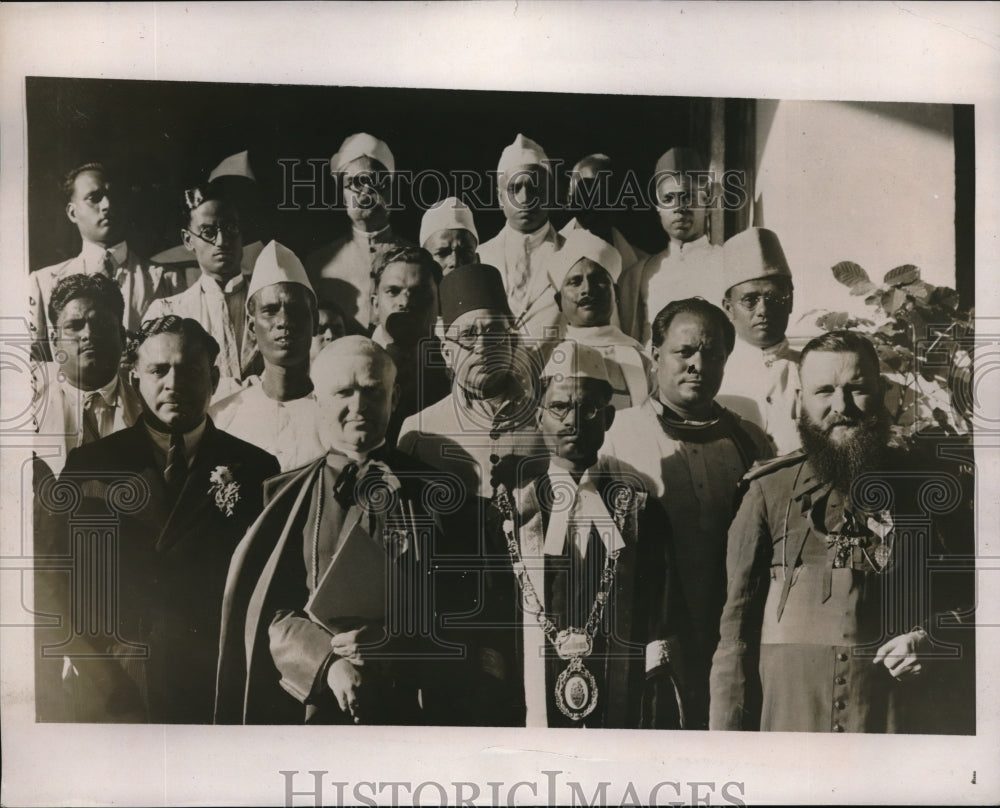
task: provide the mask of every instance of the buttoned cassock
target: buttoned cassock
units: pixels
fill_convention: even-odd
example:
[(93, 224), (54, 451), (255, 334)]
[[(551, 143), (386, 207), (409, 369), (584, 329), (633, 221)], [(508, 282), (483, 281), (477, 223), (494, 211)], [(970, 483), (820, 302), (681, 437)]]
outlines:
[[(531, 234), (520, 233), (507, 225), (493, 238), (481, 244), (478, 249), (481, 263), (496, 267), (500, 272), (517, 329), (532, 340), (530, 348), (537, 351), (535, 341), (550, 342), (558, 339), (560, 313), (555, 301), (556, 290), (549, 279), (548, 264), (565, 243), (565, 239), (549, 221), (543, 226)], [(512, 294), (512, 281), (518, 257), (526, 248), (529, 256), (529, 276), (522, 300)]]
[(621, 329), (644, 345), (648, 345), (651, 337), (651, 323), (662, 308), (672, 301), (699, 296), (718, 306), (723, 296), (723, 254), (721, 245), (712, 245), (706, 235), (691, 242), (685, 243), (671, 241), (664, 250), (647, 258), (625, 273), (621, 282)]
[(602, 455), (630, 465), (647, 491), (661, 503), (673, 528), (678, 585), (692, 623), (682, 635), (688, 650), (690, 685), (695, 701), (695, 724), (707, 722), (707, 694), (710, 663), (718, 638), (718, 622), (725, 599), (725, 545), (739, 481), (754, 461), (774, 454), (765, 435), (756, 427), (721, 409), (716, 424), (686, 428), (663, 420), (664, 406), (652, 397), (641, 406), (618, 412), (601, 450)]
[(410, 246), (408, 241), (398, 236), (389, 225), (373, 234), (353, 228), (350, 233), (316, 250), (308, 255), (304, 263), (311, 283), (319, 300), (327, 300), (337, 303), (348, 317), (353, 319), (366, 330), (371, 322), (372, 273), (385, 254), (398, 246)]
[(886, 500), (895, 531), (890, 560), (881, 574), (856, 550), (847, 566), (834, 568), (835, 545), (828, 546), (827, 533), (837, 531), (847, 507), (843, 497), (820, 479), (803, 453), (794, 453), (747, 474), (748, 488), (728, 534), (728, 596), (721, 622), (721, 637), (711, 672), (711, 729), (831, 732), (925, 732), (961, 724), (969, 688), (960, 687), (961, 664), (975, 666), (968, 652), (936, 662), (924, 659), (924, 674), (919, 681), (896, 681), (883, 664), (872, 664), (876, 650), (892, 637), (922, 626), (933, 636), (940, 631), (931, 615), (953, 609), (952, 619), (974, 603), (974, 584), (955, 563), (940, 559), (936, 566), (953, 572), (931, 576), (928, 564), (948, 547), (973, 547), (971, 512), (948, 493), (933, 502), (920, 493), (940, 475), (938, 462), (898, 456), (878, 476), (879, 493), (892, 492)]
[[(477, 631), (477, 657), (495, 681), (483, 690), (481, 707), (488, 723), (540, 727), (680, 728), (685, 697), (673, 671), (683, 653), (677, 632), (681, 611), (674, 582), (670, 526), (659, 504), (634, 487), (635, 477), (621, 474), (623, 467), (611, 460), (587, 470), (576, 484), (567, 472), (552, 466), (549, 457), (541, 457), (513, 469), (509, 499), (515, 511), (511, 526), (526, 572), (548, 617), (561, 629), (573, 626), (583, 630), (600, 584), (601, 573), (607, 553), (619, 553), (604, 615), (595, 634), (593, 652), (583, 659), (584, 666), (594, 675), (598, 691), (595, 711), (576, 722), (562, 715), (555, 703), (555, 682), (568, 662), (559, 659), (536, 621), (531, 599), (524, 596), (513, 570), (504, 532), (505, 515), (494, 500), (486, 520), (487, 551), (493, 570), (487, 585), (483, 626)], [(615, 501), (626, 488), (630, 494), (619, 531), (614, 519)]]
[(184, 272), (153, 265), (136, 255), (123, 240), (109, 249), (85, 240), (80, 254), (70, 260), (34, 271), (29, 276), (29, 328), (38, 359), (52, 360), (49, 344), (53, 338), (54, 324), (48, 321), (48, 306), (52, 292), (59, 281), (73, 274), (105, 274), (105, 257), (108, 252), (116, 268), (113, 276), (121, 289), (125, 304), (123, 324), (127, 330), (137, 331), (150, 304), (155, 300), (176, 294), (186, 287)]
[(402, 424), (398, 446), (400, 450), (439, 470), (455, 475), (469, 498), (477, 496), (488, 498), (492, 496), (491, 471), (499, 460), (510, 455), (522, 457), (548, 456), (548, 452), (536, 425), (536, 402), (520, 392), (504, 400), (495, 413), (484, 402), (467, 397), (457, 383), (449, 396), (406, 419)]
[(303, 466), (326, 453), (320, 438), (320, 410), (315, 391), (297, 399), (280, 401), (268, 397), (264, 391), (260, 377), (251, 377), (247, 387), (212, 405), (209, 413), (219, 428), (268, 452), (278, 459), (282, 472)]
[(737, 337), (734, 349), (728, 360), (717, 401), (744, 419), (760, 427), (773, 440), (778, 454), (785, 454), (799, 448), (801, 443), (797, 429), (799, 411), (797, 397), (800, 386), (798, 371), (799, 352), (790, 348), (787, 339), (765, 349), (756, 348)]

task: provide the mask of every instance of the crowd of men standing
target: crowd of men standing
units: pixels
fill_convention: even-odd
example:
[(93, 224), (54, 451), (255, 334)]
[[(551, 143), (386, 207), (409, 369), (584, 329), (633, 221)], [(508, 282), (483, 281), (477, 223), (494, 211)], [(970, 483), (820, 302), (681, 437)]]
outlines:
[[(971, 505), (964, 490), (929, 509), (920, 485), (958, 479), (936, 462), (891, 448), (878, 357), (868, 340), (846, 331), (826, 334), (793, 351), (785, 335), (793, 303), (793, 276), (775, 232), (751, 227), (718, 246), (708, 239), (703, 161), (689, 148), (669, 149), (654, 166), (656, 204), (668, 245), (652, 256), (628, 244), (602, 194), (612, 167), (607, 155), (586, 155), (571, 172), (576, 217), (557, 231), (542, 200), (551, 166), (542, 146), (519, 134), (497, 161), (503, 230), (482, 242), (469, 206), (451, 196), (426, 210), (416, 244), (394, 231), (388, 201), (395, 165), (389, 145), (361, 132), (347, 138), (329, 161), (351, 223), (349, 233), (303, 258), (275, 240), (243, 244), (253, 176), (244, 153), (232, 156), (183, 197), (179, 237), (198, 270), (151, 264), (129, 249), (111, 175), (98, 163), (79, 166), (66, 177), (67, 215), (82, 235), (78, 257), (31, 273), (30, 321), (36, 359), (36, 610), (51, 617), (37, 630), (36, 698), (39, 720), (264, 723), (370, 723), (838, 731), (970, 731), (974, 708), (954, 695), (971, 680), (973, 587), (967, 574), (939, 574), (943, 558), (972, 556)], [(932, 704), (950, 692), (951, 721), (936, 724)]]

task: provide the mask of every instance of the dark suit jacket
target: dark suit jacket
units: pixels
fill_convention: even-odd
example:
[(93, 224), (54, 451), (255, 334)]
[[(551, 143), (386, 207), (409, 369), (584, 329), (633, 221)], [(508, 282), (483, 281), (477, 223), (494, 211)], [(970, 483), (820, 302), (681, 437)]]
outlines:
[[(48, 550), (51, 557), (67, 559), (75, 571), (41, 587), (41, 598), (54, 598), (53, 607), (75, 621), (80, 608), (68, 605), (81, 599), (108, 616), (108, 629), (90, 630), (77, 624), (61, 652), (69, 654), (78, 673), (70, 720), (108, 721), (131, 720), (171, 723), (211, 723), (222, 594), (230, 558), (241, 537), (262, 509), (262, 481), (280, 472), (277, 460), (268, 453), (215, 428), (210, 418), (182, 489), (174, 501), (155, 462), (154, 446), (143, 422), (71, 452), (57, 484), (79, 497), (75, 508), (50, 520)], [(239, 490), (230, 515), (214, 494), (211, 474), (219, 467), (228, 468)], [(87, 572), (110, 569), (117, 601), (109, 608), (98, 602), (104, 590)], [(103, 655), (96, 660), (73, 655), (87, 652)], [(86, 526), (111, 527), (100, 535)]]

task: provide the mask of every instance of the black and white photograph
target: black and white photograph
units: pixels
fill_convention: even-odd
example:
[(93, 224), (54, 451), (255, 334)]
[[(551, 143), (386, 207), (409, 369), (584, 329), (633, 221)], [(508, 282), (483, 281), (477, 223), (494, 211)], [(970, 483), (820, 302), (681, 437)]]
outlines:
[[(997, 92), (1000, 17), (995, 4), (624, 4), (324, 4), (101, 7), (90, 20), (81, 6), (8, 6), (9, 30), (49, 31), (48, 47), (4, 57), (2, 373), (4, 804), (751, 804), (761, 802), (991, 802), (1000, 796), (995, 760), (996, 388)], [(796, 40), (771, 53), (762, 45), (822, 27), (854, 49), (818, 66), (800, 60), (832, 49)], [(680, 34), (700, 29), (730, 48), (731, 66)], [(940, 42), (943, 80), (921, 85), (928, 41)], [(78, 67), (57, 42), (90, 51)], [(660, 31), (662, 51), (641, 51)]]

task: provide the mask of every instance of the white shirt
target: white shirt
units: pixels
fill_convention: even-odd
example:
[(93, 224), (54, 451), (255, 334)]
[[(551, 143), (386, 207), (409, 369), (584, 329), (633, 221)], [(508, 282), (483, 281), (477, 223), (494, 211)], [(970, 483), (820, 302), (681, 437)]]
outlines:
[(321, 439), (320, 424), (321, 414), (315, 391), (301, 398), (285, 401), (278, 401), (267, 396), (261, 382), (252, 382), (249, 386), (211, 406), (209, 413), (217, 427), (230, 434), (255, 445), (274, 455), (278, 460), (282, 471), (287, 471), (304, 465), (327, 453)]
[(246, 276), (239, 272), (227, 281), (223, 288), (216, 281), (203, 272), (199, 279), (202, 315), (200, 321), (211, 335), (216, 338), (220, 345), (220, 368), (225, 375), (237, 378), (241, 376), (241, 354), (246, 327), (246, 299), (247, 285)]
[(589, 327), (578, 327), (566, 325), (565, 339), (593, 347), (601, 354), (613, 389), (612, 403), (617, 410), (640, 405), (656, 391), (656, 381), (654, 363), (642, 350), (640, 344), (613, 325)]
[(644, 291), (644, 298), (647, 321), (643, 326), (641, 343), (648, 344), (651, 332), (650, 325), (658, 313), (671, 301), (695, 297), (701, 297), (718, 306), (724, 293), (722, 275), (722, 247), (711, 244), (707, 235), (687, 243), (671, 241), (665, 250), (650, 257), (642, 268), (643, 276), (648, 278), (648, 285)]
[(717, 399), (719, 403), (764, 430), (775, 443), (778, 454), (785, 454), (801, 447), (797, 430), (798, 408), (797, 393), (800, 388), (797, 364), (799, 354), (790, 348), (787, 339), (765, 349), (755, 348), (737, 337), (734, 349), (727, 362), (722, 384)]

